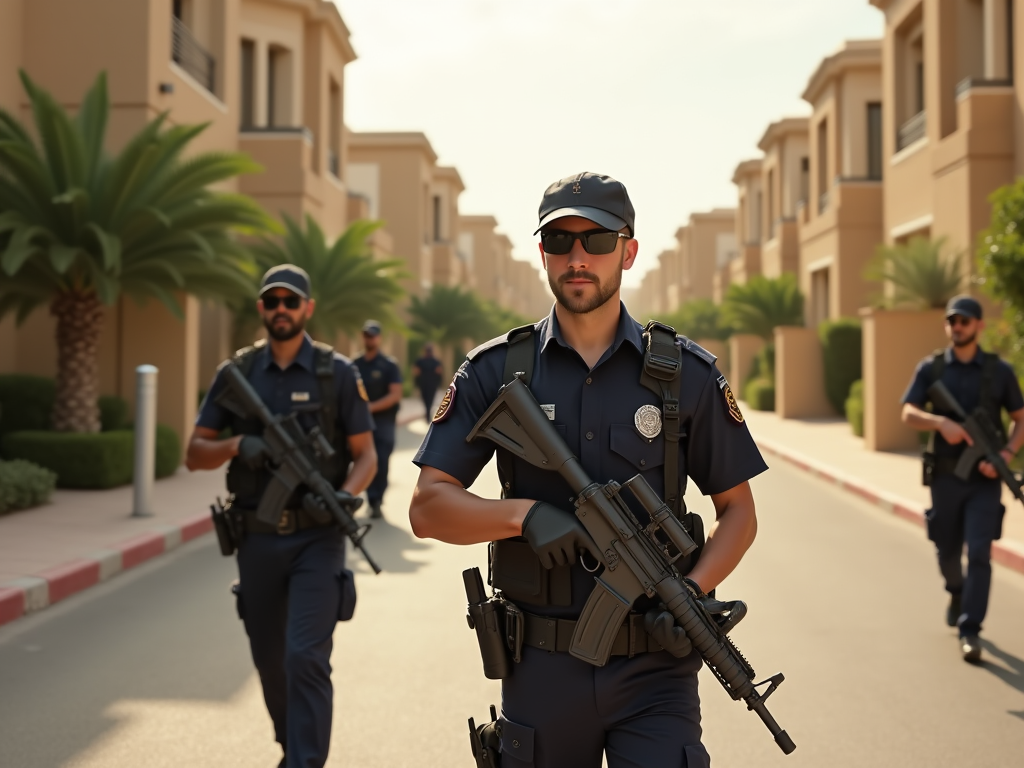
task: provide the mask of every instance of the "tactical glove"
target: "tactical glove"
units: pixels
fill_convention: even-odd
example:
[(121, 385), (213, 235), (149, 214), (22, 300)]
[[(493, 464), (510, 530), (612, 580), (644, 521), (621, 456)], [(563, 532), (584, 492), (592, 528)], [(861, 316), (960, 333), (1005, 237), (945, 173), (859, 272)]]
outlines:
[(336, 490), (335, 495), (336, 499), (340, 505), (344, 508), (351, 514), (360, 508), (363, 502), (362, 497), (355, 497), (347, 491), (343, 490)]
[(647, 633), (660, 645), (670, 653), (678, 658), (683, 658), (692, 652), (692, 645), (684, 630), (676, 624), (673, 615), (662, 607), (652, 608), (645, 613), (644, 622)]
[(238, 458), (250, 469), (256, 471), (263, 469), (266, 461), (270, 455), (269, 447), (262, 437), (250, 435), (246, 435), (241, 440), (238, 447)]
[(596, 560), (601, 561), (601, 554), (596, 545), (575, 515), (545, 502), (538, 501), (530, 509), (523, 522), (522, 533), (537, 555), (545, 568), (550, 569), (557, 565), (570, 565), (575, 563), (577, 558), (577, 550), (585, 549), (591, 553)]

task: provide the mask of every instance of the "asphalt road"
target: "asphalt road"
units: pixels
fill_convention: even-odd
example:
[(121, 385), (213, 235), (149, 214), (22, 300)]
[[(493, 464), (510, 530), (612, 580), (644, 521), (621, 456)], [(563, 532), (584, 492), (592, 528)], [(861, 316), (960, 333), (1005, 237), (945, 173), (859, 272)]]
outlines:
[[(705, 740), (716, 768), (743, 766), (1007, 767), (1024, 765), (1024, 577), (996, 567), (984, 665), (970, 666), (959, 659), (954, 632), (943, 624), (945, 602), (930, 549), (921, 531), (782, 464), (754, 482), (761, 524), (757, 541), (739, 569), (719, 591), (721, 598), (742, 597), (751, 611), (732, 636), (762, 677), (784, 671), (787, 680), (770, 700), (770, 709), (799, 745), (794, 755), (783, 757), (756, 716), (728, 698), (711, 676), (702, 672)], [(275, 767), (279, 755), (228, 589), (236, 570), (208, 537), (52, 608), (0, 629), (0, 766), (4, 768)], [(388, 499), (389, 524), (377, 527), (366, 541), (387, 572), (376, 578), (355, 554), (349, 562), (357, 572), (359, 600), (355, 621), (338, 626), (334, 657), (336, 697), (334, 742), (329, 766), (471, 766), (464, 726), (469, 715), (481, 718), (498, 698), (498, 685), (483, 678), (472, 632), (466, 628), (460, 571), (483, 562), (484, 550), (417, 541), (410, 533), (403, 508), (416, 474), (408, 461), (423, 429), (403, 430)], [(690, 499), (697, 511), (711, 511), (706, 499)], [(479, 484), (497, 487), (489, 473)]]

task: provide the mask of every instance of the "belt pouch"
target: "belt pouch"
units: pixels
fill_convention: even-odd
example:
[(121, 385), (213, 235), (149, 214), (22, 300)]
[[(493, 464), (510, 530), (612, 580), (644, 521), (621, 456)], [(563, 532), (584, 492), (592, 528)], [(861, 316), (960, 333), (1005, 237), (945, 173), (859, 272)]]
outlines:
[(571, 568), (567, 566), (557, 566), (546, 570), (528, 543), (521, 538), (494, 541), (490, 549), (490, 564), (491, 586), (501, 590), (505, 597), (512, 601), (542, 606), (571, 606)]
[(468, 624), (475, 630), (481, 655), (485, 677), (498, 680), (507, 678), (511, 674), (510, 656), (506, 638), (505, 602), (498, 598), (493, 597), (482, 603), (469, 605)]

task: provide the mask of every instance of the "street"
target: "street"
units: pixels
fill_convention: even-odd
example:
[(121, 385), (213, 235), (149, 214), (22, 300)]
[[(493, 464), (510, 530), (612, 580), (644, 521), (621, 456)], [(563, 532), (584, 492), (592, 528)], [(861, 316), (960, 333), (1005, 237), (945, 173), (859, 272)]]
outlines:
[[(1024, 737), (1024, 577), (997, 566), (984, 634), (986, 662), (977, 668), (960, 661), (954, 631), (943, 624), (946, 601), (924, 532), (781, 462), (753, 482), (760, 523), (757, 541), (737, 572), (718, 591), (719, 598), (747, 600), (750, 614), (731, 635), (762, 678), (782, 671), (787, 678), (768, 706), (798, 745), (794, 755), (783, 756), (758, 718), (727, 696), (710, 674), (702, 672), (705, 742), (716, 767), (962, 766), (1001, 768), (1022, 764)], [(0, 629), (0, 765), (4, 768), (69, 768), (275, 766), (280, 757), (228, 587), (235, 574), (234, 561), (221, 557), (210, 535), (96, 588)], [(375, 527), (366, 544), (386, 572), (375, 578), (358, 554), (350, 554), (350, 566), (357, 572), (359, 601), (355, 619), (337, 628), (334, 654), (335, 708), (331, 766), (471, 766), (465, 718), (482, 719), (499, 697), (498, 684), (483, 678), (474, 635), (466, 626), (461, 570), (485, 563), (485, 547), (455, 547), (413, 537), (405, 513), (417, 471), (409, 462), (425, 428), (417, 422), (401, 430), (385, 507), (388, 523)], [(497, 487), (492, 464), (478, 482), (478, 492), (493, 496)], [(710, 523), (711, 503), (691, 493), (689, 501)]]

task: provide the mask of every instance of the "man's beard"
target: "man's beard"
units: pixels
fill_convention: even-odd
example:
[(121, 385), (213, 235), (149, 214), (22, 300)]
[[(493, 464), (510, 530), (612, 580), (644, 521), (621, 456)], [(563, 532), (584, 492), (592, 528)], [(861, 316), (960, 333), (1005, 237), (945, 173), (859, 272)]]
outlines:
[(974, 333), (968, 336), (958, 339), (954, 336), (951, 340), (954, 346), (955, 347), (960, 348), (971, 345), (977, 338), (977, 333)]
[[(289, 315), (275, 315), (268, 319), (264, 317), (264, 325), (270, 337), (275, 340), (280, 341), (286, 341), (291, 339), (303, 332), (305, 324), (305, 318), (300, 318), (296, 323)], [(278, 327), (275, 326), (275, 322), (282, 318), (288, 320), (290, 325)]]
[[(622, 271), (620, 268), (607, 286), (603, 285), (597, 276), (590, 272), (573, 270), (565, 273), (556, 279), (548, 273), (548, 280), (549, 286), (557, 302), (572, 314), (587, 314), (599, 308), (609, 301), (619, 289), (621, 284)], [(580, 278), (591, 280), (597, 292), (590, 298), (584, 298), (585, 287), (565, 286), (566, 281)]]

